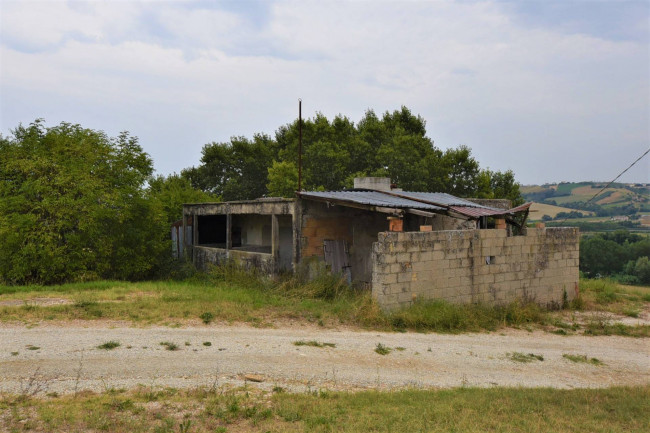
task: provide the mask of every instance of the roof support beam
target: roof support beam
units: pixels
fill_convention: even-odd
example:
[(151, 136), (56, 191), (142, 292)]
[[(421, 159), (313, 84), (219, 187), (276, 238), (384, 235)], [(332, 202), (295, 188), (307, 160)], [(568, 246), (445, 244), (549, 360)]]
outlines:
[(434, 217), (439, 214), (431, 212), (430, 212), (414, 209), (406, 209), (406, 212), (410, 214), (427, 217)]
[(329, 206), (334, 206), (339, 205), (345, 207), (350, 207), (370, 211), (384, 213), (396, 216), (402, 217), (404, 213), (404, 209), (369, 205), (340, 200), (334, 200), (330, 198), (325, 198), (309, 197), (309, 200), (324, 202)]

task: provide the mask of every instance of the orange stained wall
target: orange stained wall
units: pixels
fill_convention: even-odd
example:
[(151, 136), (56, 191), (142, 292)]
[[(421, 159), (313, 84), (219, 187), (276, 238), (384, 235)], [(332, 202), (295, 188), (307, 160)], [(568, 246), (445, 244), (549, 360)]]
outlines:
[(349, 217), (335, 217), (313, 218), (306, 217), (304, 221), (302, 229), (302, 257), (320, 256), (324, 257), (323, 244), (323, 240), (328, 239), (334, 240), (343, 239), (351, 246), (353, 240), (351, 226)]

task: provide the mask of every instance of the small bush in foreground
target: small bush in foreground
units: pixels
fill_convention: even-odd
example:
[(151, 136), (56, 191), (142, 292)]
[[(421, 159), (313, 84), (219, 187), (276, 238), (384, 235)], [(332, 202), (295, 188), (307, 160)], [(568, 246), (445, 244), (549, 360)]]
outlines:
[(299, 340), (292, 343), (296, 346), (308, 346), (322, 348), (326, 347), (330, 347), (335, 348), (337, 344), (325, 342), (323, 343), (313, 340), (307, 341), (303, 340)]
[(509, 359), (516, 362), (527, 363), (538, 361), (544, 361), (544, 356), (531, 353), (526, 354), (519, 352), (513, 352), (506, 355)]
[(214, 318), (214, 317), (213, 313), (209, 312), (204, 312), (199, 316), (204, 324), (206, 324), (206, 325), (212, 322)]
[(160, 342), (160, 345), (165, 347), (165, 349), (171, 351), (175, 351), (180, 350), (179, 346), (176, 344), (172, 342), (168, 342), (167, 341), (163, 342)]
[(381, 343), (377, 343), (375, 350), (375, 352), (381, 355), (386, 355), (392, 352), (392, 348), (386, 346)]
[(106, 342), (96, 347), (99, 349), (108, 350), (112, 350), (120, 346), (121, 344), (120, 342), (113, 340)]
[(563, 358), (576, 363), (586, 363), (594, 365), (603, 365), (603, 362), (596, 358), (589, 358), (585, 355), (581, 355), (563, 354)]

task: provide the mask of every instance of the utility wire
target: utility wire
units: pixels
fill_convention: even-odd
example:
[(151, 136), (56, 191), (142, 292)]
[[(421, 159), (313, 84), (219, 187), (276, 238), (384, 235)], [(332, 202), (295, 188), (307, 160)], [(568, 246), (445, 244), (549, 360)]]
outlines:
[[(645, 152), (617, 176), (604, 187), (593, 196), (589, 200), (585, 202), (585, 206), (599, 195), (631, 168), (638, 162), (646, 156), (650, 151), (649, 147)], [(560, 224), (565, 222), (569, 217), (565, 217), (562, 221), (559, 222)]]

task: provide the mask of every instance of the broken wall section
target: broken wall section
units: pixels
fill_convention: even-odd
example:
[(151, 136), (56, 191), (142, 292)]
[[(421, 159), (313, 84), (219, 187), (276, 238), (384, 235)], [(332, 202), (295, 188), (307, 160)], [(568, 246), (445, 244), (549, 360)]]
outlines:
[(579, 241), (578, 228), (529, 228), (524, 236), (507, 236), (506, 230), (467, 230), (428, 232), (380, 233), (377, 242), (373, 244), (372, 263), (372, 294), (382, 307), (388, 310), (408, 305), (417, 299), (439, 299), (454, 303), (482, 303), (490, 305), (506, 304), (518, 299), (532, 301), (544, 306), (553, 307), (576, 298), (578, 287)]

